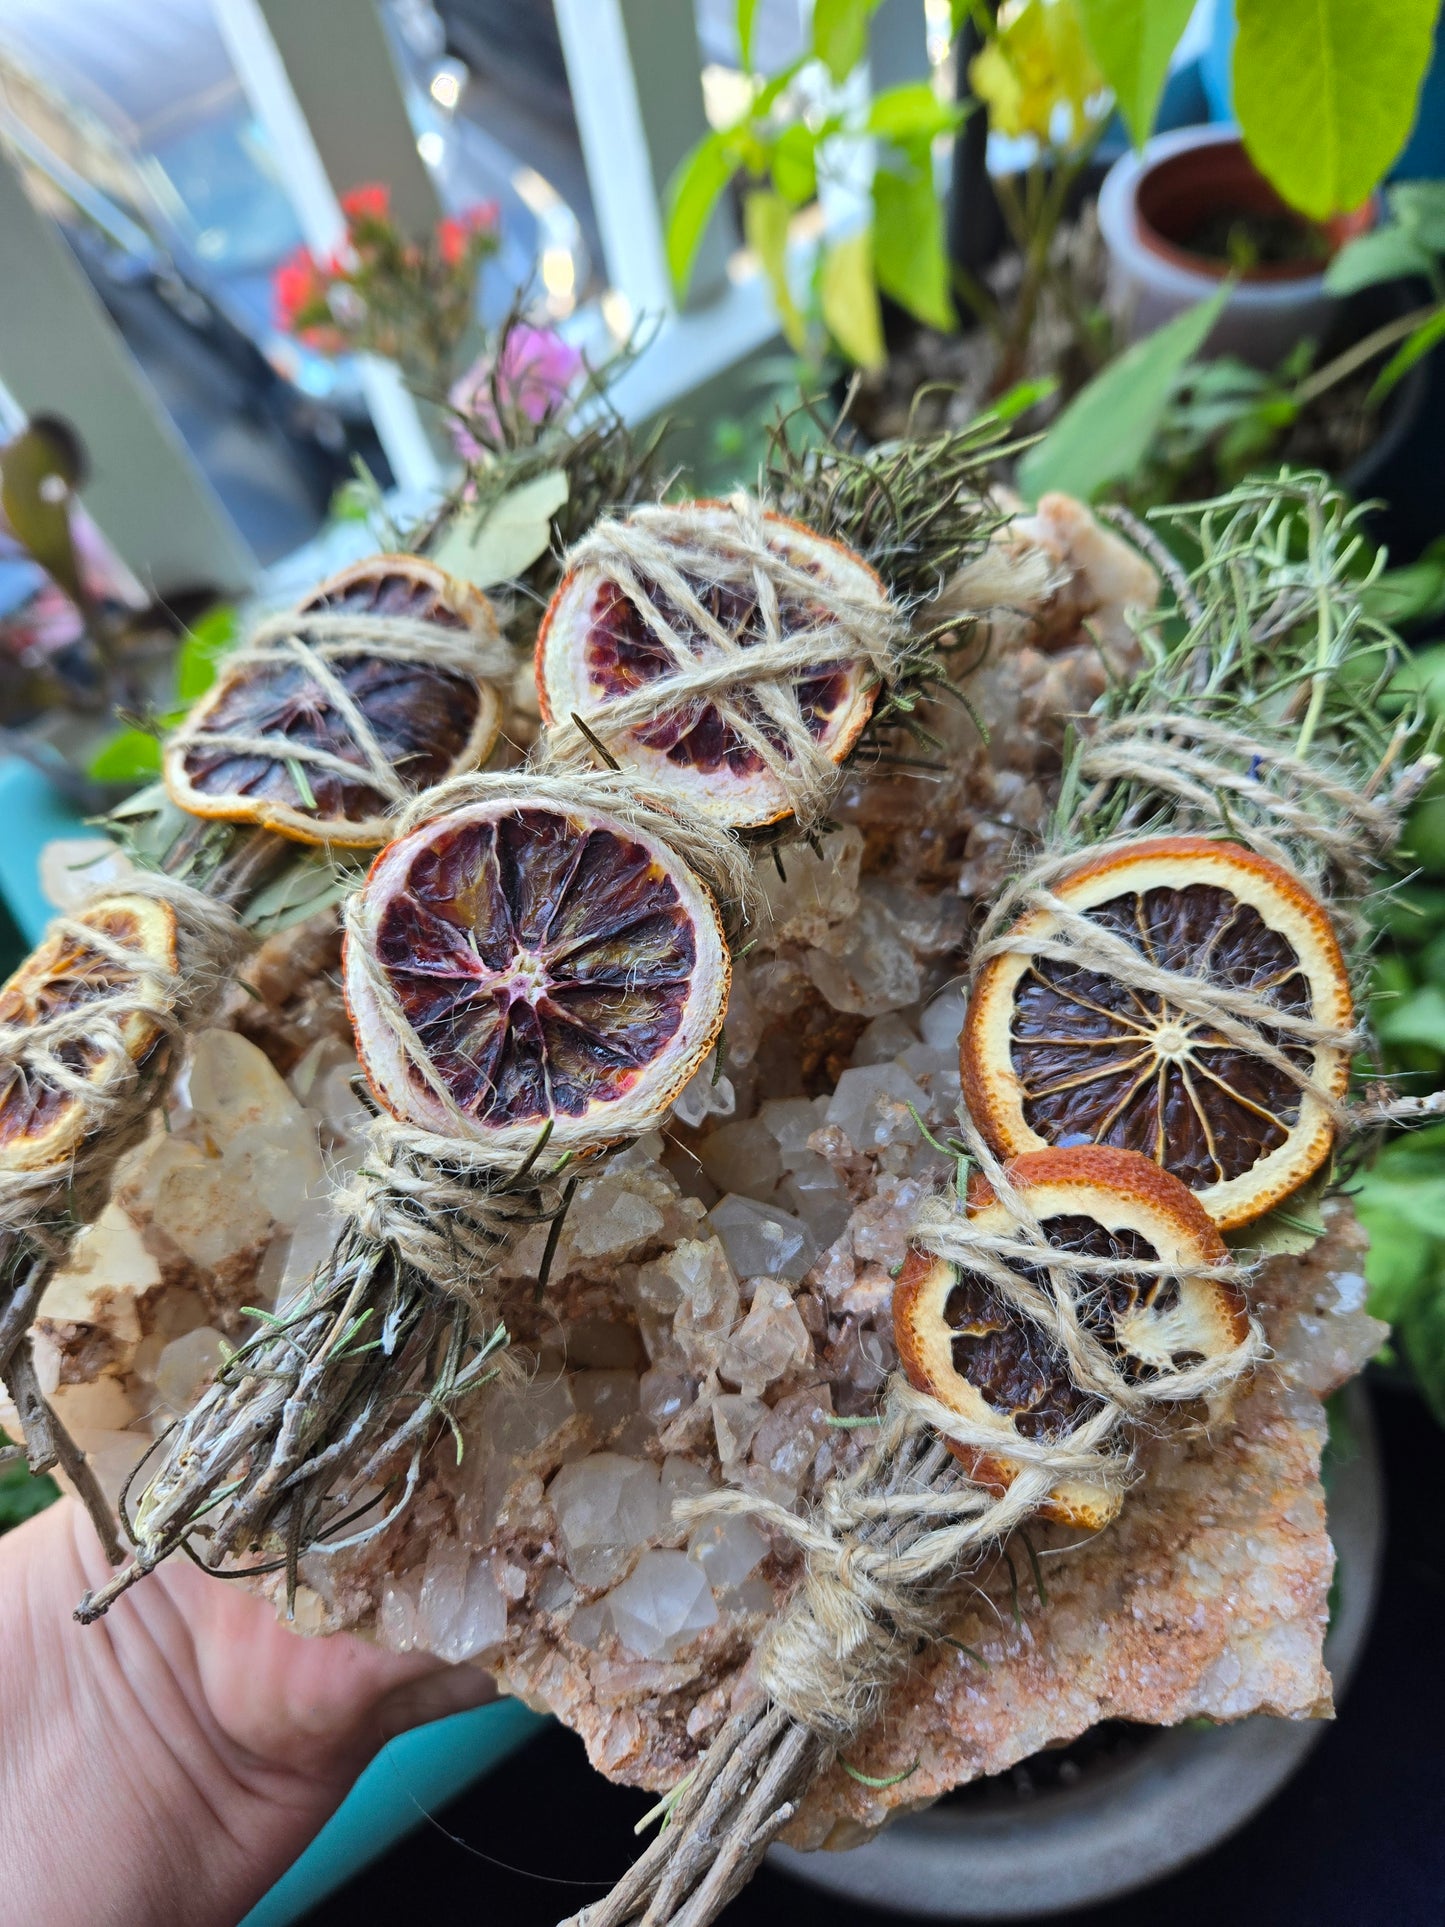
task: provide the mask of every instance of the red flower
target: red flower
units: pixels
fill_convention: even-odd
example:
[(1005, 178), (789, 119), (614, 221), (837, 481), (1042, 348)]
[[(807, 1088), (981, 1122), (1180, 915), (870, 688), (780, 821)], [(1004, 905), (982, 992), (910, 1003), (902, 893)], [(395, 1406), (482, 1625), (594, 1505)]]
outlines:
[(436, 232), (438, 250), (441, 262), (449, 268), (459, 264), (465, 255), (470, 242), (470, 233), (462, 221), (452, 217), (444, 217), (438, 224)]
[(273, 290), (279, 325), (289, 331), (294, 330), (299, 317), (324, 298), (324, 288), (319, 267), (304, 245), (277, 268), (273, 277)]
[(382, 222), (390, 218), (389, 188), (385, 184), (370, 183), (354, 187), (341, 197), (341, 208), (349, 223), (367, 220)]
[(499, 211), (497, 202), (491, 201), (468, 208), (458, 217), (446, 216), (437, 225), (436, 235), (439, 258), (446, 267), (454, 267), (462, 262), (475, 236), (489, 236), (495, 228)]

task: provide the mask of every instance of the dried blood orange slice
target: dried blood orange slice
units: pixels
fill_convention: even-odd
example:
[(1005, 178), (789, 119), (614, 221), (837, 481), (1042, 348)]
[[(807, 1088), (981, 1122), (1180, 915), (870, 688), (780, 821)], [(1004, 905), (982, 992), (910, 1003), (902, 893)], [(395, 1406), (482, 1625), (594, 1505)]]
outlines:
[[(387, 812), (420, 790), (485, 761), (496, 741), (502, 712), (498, 692), (479, 672), (483, 652), (498, 648), (498, 627), (488, 598), (418, 556), (386, 555), (367, 558), (325, 581), (295, 612), (299, 634), (288, 634), (283, 622), (268, 626), (261, 646), (238, 653), (170, 741), (164, 760), (164, 782), (173, 801), (192, 814), (260, 825), (294, 841), (370, 848), (387, 841)], [(435, 653), (418, 648), (415, 638), (392, 646), (380, 637), (333, 635), (308, 639), (301, 618), (315, 616), (422, 623), (436, 633)]]
[[(789, 749), (766, 700), (745, 684), (729, 683), (726, 696), (743, 722), (740, 728), (704, 693), (669, 702), (659, 686), (656, 709), (630, 726), (608, 729), (608, 707), (676, 673), (676, 657), (656, 626), (664, 625), (693, 660), (720, 663), (735, 648), (745, 653), (764, 639), (766, 620), (759, 574), (739, 546), (739, 511), (724, 502), (701, 501), (667, 508), (639, 510), (618, 527), (623, 538), (633, 528), (658, 541), (688, 595), (671, 597), (639, 572), (631, 595), (609, 571), (605, 532), (598, 532), (557, 589), (538, 633), (536, 672), (542, 718), (550, 726), (581, 716), (614, 756), (685, 797), (694, 807), (734, 829), (762, 826), (789, 814)], [(883, 621), (890, 604), (878, 576), (853, 551), (773, 512), (759, 511), (755, 523), (764, 533), (780, 633), (807, 641), (807, 660), (788, 672), (787, 683), (806, 731), (822, 757), (836, 765), (852, 750), (875, 705), (879, 678), (845, 623), (816, 598), (824, 590), (867, 621)], [(714, 623), (727, 639), (726, 649), (709, 630)]]
[(393, 844), (377, 858), (352, 917), (343, 964), (346, 994), (365, 1068), (380, 1102), (401, 1121), (510, 1148), (530, 1147), (550, 1120), (558, 1143), (616, 1141), (663, 1114), (717, 1040), (729, 990), (730, 963), (716, 902), (680, 859), (657, 838), (603, 812), (536, 802), (520, 790), (440, 817)]
[[(1114, 1355), (1128, 1381), (1145, 1385), (1152, 1375), (1222, 1358), (1242, 1345), (1249, 1331), (1247, 1307), (1232, 1280), (1201, 1277), (1198, 1268), (1220, 1264), (1228, 1256), (1218, 1229), (1186, 1187), (1137, 1153), (1092, 1146), (1025, 1154), (1006, 1168), (1055, 1248), (1083, 1255), (1181, 1266), (1180, 1277), (1122, 1273), (1098, 1284), (1081, 1307), (1081, 1323)], [(1002, 1300), (988, 1279), (913, 1246), (907, 1256), (894, 1291), (894, 1329), (901, 1363), (910, 1383), (998, 1438), (997, 1450), (951, 1442), (950, 1448), (979, 1483), (1005, 1490), (1020, 1470), (1009, 1444), (1067, 1439), (1100, 1405), (1098, 1397), (1075, 1386), (1055, 1340)], [(1104, 1484), (1080, 1479), (1060, 1482), (1041, 1509), (1046, 1517), (1094, 1529), (1118, 1511), (1120, 1493)], [(1014, 1220), (986, 1180), (976, 1175), (968, 1188), (969, 1222), (985, 1233), (1014, 1234)], [(1014, 1261), (1022, 1275), (1037, 1279), (1039, 1270)]]
[[(1315, 1090), (1156, 995), (1137, 992), (1109, 974), (1031, 951), (1059, 936), (1057, 915), (1045, 907), (1025, 914), (1009, 935), (1010, 950), (987, 961), (974, 987), (960, 1043), (964, 1094), (973, 1117), (999, 1155), (1012, 1156), (1050, 1144), (1092, 1141), (1141, 1152), (1186, 1182), (1216, 1222), (1228, 1229), (1251, 1222), (1297, 1189), (1328, 1158), (1334, 1137), (1328, 1098), (1342, 1097), (1350, 1074), (1347, 1050), (1262, 1027), (1260, 1035), (1310, 1077)], [(1254, 997), (1343, 1036), (1353, 1021), (1348, 975), (1327, 912), (1284, 867), (1233, 844), (1189, 836), (1146, 840), (1082, 864), (1053, 888), (1061, 902), (1163, 969)]]
[[(158, 1016), (168, 1009), (167, 993), (159, 977), (117, 957), (112, 945), (171, 972), (177, 967), (176, 916), (168, 904), (148, 897), (120, 895), (95, 900), (68, 920), (68, 927), (50, 933), (0, 989), (0, 1023), (10, 1035), (0, 1056), (0, 1172), (43, 1172), (69, 1158), (86, 1134), (85, 1097), (49, 1072), (46, 1054), (81, 1084), (97, 1085), (108, 1076), (112, 1054), (105, 1043), (86, 1036), (81, 1022), (39, 1040), (40, 1049), (28, 1053), (17, 1033), (72, 1016), (83, 1021), (88, 1009), (123, 995), (126, 1007), (114, 1011), (120, 1039), (131, 1062), (140, 1063), (162, 1037)], [(80, 931), (93, 931), (101, 942), (89, 945)]]

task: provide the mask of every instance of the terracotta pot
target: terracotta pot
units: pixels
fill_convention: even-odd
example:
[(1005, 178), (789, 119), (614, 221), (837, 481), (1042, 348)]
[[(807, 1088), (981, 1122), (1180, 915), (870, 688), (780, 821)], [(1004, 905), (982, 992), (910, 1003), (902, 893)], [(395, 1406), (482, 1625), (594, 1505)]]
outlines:
[[(1374, 204), (1316, 225), (1291, 212), (1254, 166), (1233, 129), (1200, 126), (1157, 137), (1140, 154), (1127, 153), (1109, 170), (1099, 197), (1099, 224), (1110, 256), (1110, 295), (1134, 338), (1150, 333), (1178, 313), (1212, 296), (1231, 273), (1236, 281), (1207, 345), (1209, 353), (1231, 353), (1260, 367), (1273, 368), (1302, 336), (1321, 337), (1338, 308), (1324, 287), (1323, 272), (1329, 256), (1375, 223)], [(1227, 261), (1194, 251), (1190, 243), (1206, 216), (1223, 211), (1282, 216), (1319, 237), (1322, 255), (1234, 270)]]

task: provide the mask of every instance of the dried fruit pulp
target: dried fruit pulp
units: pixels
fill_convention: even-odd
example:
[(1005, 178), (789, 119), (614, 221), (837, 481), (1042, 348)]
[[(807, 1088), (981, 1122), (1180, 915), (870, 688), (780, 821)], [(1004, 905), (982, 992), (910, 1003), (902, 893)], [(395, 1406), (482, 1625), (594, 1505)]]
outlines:
[[(280, 652), (270, 661), (243, 663), (223, 672), (216, 686), (192, 715), (184, 741), (167, 757), (165, 777), (174, 800), (193, 813), (258, 822), (296, 840), (365, 847), (385, 841), (389, 798), (367, 779), (366, 763), (349, 721), (298, 658)], [(408, 790), (418, 791), (486, 759), (496, 739), (501, 709), (495, 690), (441, 664), (389, 660), (361, 644), (355, 655), (336, 655), (328, 664)], [(416, 557), (371, 558), (323, 585), (299, 613), (403, 617), (454, 632), (492, 633), (495, 625), (487, 599)], [(206, 734), (275, 738), (275, 754), (261, 754), (206, 742)], [(295, 756), (294, 749), (321, 749), (358, 766), (356, 778)]]
[[(572, 571), (557, 590), (538, 637), (537, 678), (542, 715), (549, 724), (575, 714), (605, 723), (607, 705), (672, 672), (671, 654), (642, 613), (598, 564)], [(787, 791), (759, 753), (705, 696), (689, 700), (609, 742), (614, 754), (680, 789), (693, 803), (739, 828), (769, 823), (788, 813)], [(872, 708), (875, 694), (863, 667), (826, 658), (826, 644), (819, 642), (820, 663), (799, 674), (794, 685), (801, 715), (815, 742), (837, 763), (851, 750)], [(771, 546), (820, 583), (882, 609), (887, 601), (876, 576), (851, 551), (775, 514), (764, 516)], [(707, 582), (683, 563), (682, 570), (699, 605), (746, 650), (764, 638), (764, 618), (758, 595), (733, 583)], [(695, 655), (707, 653), (707, 643), (694, 618), (648, 583), (647, 594), (664, 621)], [(824, 627), (829, 619), (821, 603), (784, 594), (779, 600), (780, 626), (784, 635)], [(744, 688), (731, 698), (775, 751), (783, 749), (780, 733), (752, 692)], [(734, 516), (723, 504), (693, 503), (700, 531)]]
[[(1328, 1156), (1333, 1134), (1328, 1107), (1284, 1072), (1151, 993), (1134, 990), (1109, 973), (1035, 955), (994, 958), (981, 972), (964, 1028), (961, 1061), (969, 1107), (995, 1147), (1007, 1156), (1050, 1144), (1091, 1141), (1139, 1151), (1181, 1178), (1225, 1227), (1250, 1222), (1297, 1188)], [(1199, 837), (1143, 841), (1121, 855), (1086, 864), (1056, 887), (1057, 896), (1154, 965), (1265, 999), (1281, 1011), (1345, 1030), (1353, 1019), (1347, 974), (1325, 910), (1281, 867), (1235, 846)], [(1266, 1028), (1262, 1035), (1326, 1091), (1340, 1096), (1348, 1079), (1348, 1058), (1337, 1048), (1292, 1042), (1286, 1033)], [(1038, 910), (1019, 922), (1015, 937), (1046, 939), (1058, 928), (1050, 913)]]
[[(140, 1002), (156, 1010), (164, 1009), (164, 994), (147, 977), (141, 977), (66, 930), (48, 936), (0, 989), (0, 1024), (21, 1028), (75, 1011), (135, 985)], [(20, 1067), (11, 1066), (0, 1089), (0, 1171), (40, 1171), (70, 1155), (85, 1135), (85, 1109), (81, 1098)], [(78, 920), (106, 937), (173, 971), (177, 963), (175, 915), (169, 905), (151, 898), (118, 896), (99, 900), (81, 912)], [(60, 1062), (92, 1082), (104, 1074), (108, 1053), (83, 1037), (59, 1043), (54, 1051)], [(121, 1018), (119, 1030), (129, 1057), (139, 1063), (158, 1040), (161, 1027), (141, 1008)]]
[[(605, 815), (529, 805), (524, 795), (442, 817), (382, 852), (362, 896), (363, 931), (391, 994), (450, 1100), (477, 1135), (532, 1142), (548, 1119), (596, 1119), (605, 1137), (626, 1136), (637, 1120), (676, 1095), (716, 1039), (726, 1001), (729, 967), (716, 906), (678, 858), (655, 841)], [(458, 1122), (395, 1041), (350, 938), (346, 963), (347, 993), (364, 1061), (380, 1100), (395, 1114), (433, 1129), (456, 1131)]]
[[(1008, 1437), (1049, 1442), (1064, 1438), (1100, 1407), (1098, 1398), (1074, 1385), (1062, 1350), (1047, 1334), (1006, 1304), (989, 1281), (916, 1249), (906, 1259), (894, 1297), (895, 1338), (908, 1380), (963, 1416), (999, 1430), (998, 1454), (957, 1444), (950, 1447), (980, 1482), (1003, 1490), (1020, 1470), (1007, 1454)], [(1218, 1263), (1226, 1254), (1219, 1232), (1187, 1189), (1134, 1152), (1086, 1147), (1028, 1154), (1008, 1167), (1055, 1248), (1087, 1256), (1194, 1266)], [(1248, 1326), (1243, 1300), (1228, 1282), (1125, 1275), (1095, 1284), (1079, 1310), (1083, 1326), (1118, 1356), (1125, 1376), (1134, 1382), (1223, 1353), (1241, 1343)], [(1045, 1516), (1083, 1526), (1100, 1526), (1117, 1512), (1119, 1498), (1103, 1486), (1077, 1479), (1058, 1486), (1043, 1509)], [(985, 1232), (1015, 1236), (1012, 1220), (985, 1182), (970, 1186), (970, 1217)], [(1035, 1283), (1044, 1281), (1040, 1268), (1019, 1263), (1017, 1272)]]

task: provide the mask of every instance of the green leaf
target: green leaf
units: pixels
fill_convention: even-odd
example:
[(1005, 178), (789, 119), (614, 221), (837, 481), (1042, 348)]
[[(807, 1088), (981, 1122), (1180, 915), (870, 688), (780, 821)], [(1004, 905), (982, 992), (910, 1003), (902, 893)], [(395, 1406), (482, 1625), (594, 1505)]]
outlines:
[(1445, 337), (1445, 304), (1413, 331), (1377, 376), (1367, 396), (1367, 404), (1377, 404), (1387, 397), (1404, 375)]
[(741, 65), (744, 71), (750, 71), (752, 67), (752, 37), (758, 0), (737, 0), (736, 17), (736, 28), (739, 44)]
[(1401, 1320), (1400, 1333), (1404, 1354), (1437, 1420), (1445, 1425), (1445, 1291), (1437, 1274), (1432, 1288), (1420, 1294)]
[(817, 171), (816, 166), (817, 134), (801, 121), (786, 127), (772, 144), (768, 153), (769, 168), (776, 191), (795, 209), (810, 203), (817, 195)]
[(1428, 274), (1432, 258), (1411, 233), (1398, 225), (1389, 225), (1350, 241), (1329, 263), (1324, 276), (1326, 289), (1335, 295), (1345, 295), (1362, 288), (1412, 275)]
[(880, 0), (814, 0), (812, 47), (815, 55), (822, 60), (834, 81), (841, 84), (861, 61), (866, 50), (868, 20)]
[(745, 240), (756, 256), (769, 284), (785, 338), (796, 353), (802, 354), (806, 346), (806, 323), (792, 296), (788, 275), (787, 248), (791, 211), (787, 201), (780, 195), (765, 188), (747, 193), (743, 207)]
[(450, 525), (432, 558), (441, 569), (483, 588), (514, 579), (545, 553), (551, 541), (553, 515), (566, 503), (570, 489), (565, 471), (552, 468), (515, 487), (489, 506), (470, 513), (463, 511)]
[[(31, 1474), (23, 1461), (15, 1461), (0, 1468), (0, 1534), (19, 1525), (42, 1510), (59, 1497), (59, 1488), (49, 1476)], [(4, 1433), (0, 1433), (0, 1446), (7, 1443)]]
[(880, 368), (886, 358), (881, 315), (872, 257), (872, 234), (865, 228), (826, 245), (819, 273), (819, 295), (824, 322), (843, 353), (859, 367)]
[(1371, 1204), (1368, 1183), (1356, 1204), (1360, 1219), (1370, 1238), (1363, 1268), (1370, 1288), (1368, 1306), (1373, 1314), (1394, 1324), (1402, 1318), (1419, 1292), (1430, 1280), (1435, 1258), (1435, 1241), (1417, 1226), (1396, 1217), (1385, 1207), (1377, 1209)]
[(1192, 12), (1194, 0), (1079, 0), (1079, 8), (1090, 49), (1114, 94), (1135, 146), (1141, 148), (1150, 134), (1167, 76), (1169, 61)]
[(934, 186), (932, 165), (926, 147), (919, 163), (910, 173), (898, 173), (887, 167), (879, 167), (873, 182), (874, 224), (873, 229), (874, 267), (878, 286), (920, 321), (945, 332), (956, 327), (945, 239), (943, 207)]
[(122, 784), (137, 783), (153, 779), (160, 774), (162, 759), (160, 743), (154, 735), (135, 728), (126, 728), (119, 731), (105, 742), (90, 761), (88, 775), (96, 782)]
[(1432, 254), (1445, 255), (1445, 180), (1420, 180), (1395, 183), (1388, 189), (1387, 196), (1392, 219), (1411, 234), (1421, 247)]
[(1133, 474), (1147, 453), (1182, 371), (1205, 342), (1231, 290), (1228, 283), (1209, 300), (1179, 314), (1154, 333), (1129, 348), (1080, 391), (1040, 443), (1026, 453), (1017, 470), (1017, 486), (1028, 501), (1036, 502), (1041, 494), (1055, 489), (1089, 501), (1107, 484)]
[(916, 81), (885, 90), (872, 99), (865, 130), (886, 140), (908, 145), (931, 141), (943, 133), (954, 131), (966, 116), (966, 109), (941, 101), (929, 81)]
[(1445, 991), (1435, 984), (1426, 984), (1410, 996), (1391, 1005), (1376, 1021), (1376, 1031), (1382, 1041), (1399, 1045), (1422, 1044), (1438, 1050), (1445, 1050)]
[[(1378, 601), (1372, 596), (1366, 605), (1370, 613), (1390, 622), (1445, 613), (1445, 544), (1437, 538), (1415, 564), (1382, 574), (1371, 587), (1383, 591)], [(1432, 715), (1445, 714), (1445, 643), (1413, 651), (1392, 680), (1390, 690), (1421, 697)]]
[(669, 182), (666, 197), (665, 245), (669, 271), (679, 299), (685, 296), (698, 250), (714, 208), (735, 172), (735, 158), (729, 135), (714, 130), (682, 159)]
[(187, 708), (209, 690), (217, 676), (221, 659), (236, 643), (239, 631), (239, 618), (234, 607), (223, 605), (210, 610), (193, 625), (181, 644), (176, 660), (176, 697), (179, 704)]
[(1322, 1172), (1291, 1195), (1286, 1203), (1229, 1237), (1232, 1248), (1254, 1256), (1298, 1255), (1312, 1248), (1326, 1229), (1320, 1219), (1321, 1201), (1328, 1182), (1328, 1172)]
[(247, 927), (266, 937), (278, 933), (341, 901), (359, 884), (365, 874), (366, 856), (332, 856), (321, 850), (308, 850), (292, 859), (278, 876), (251, 900), (241, 920)]
[(1057, 375), (1046, 376), (1020, 381), (992, 401), (986, 415), (1001, 423), (1012, 422), (1043, 401), (1051, 398), (1061, 385)]
[(1233, 66), (1235, 109), (1250, 156), (1288, 202), (1316, 220), (1357, 207), (1374, 191), (1405, 143), (1414, 120), (1420, 86), (1430, 59), (1439, 0), (1237, 0), (1238, 31)]

